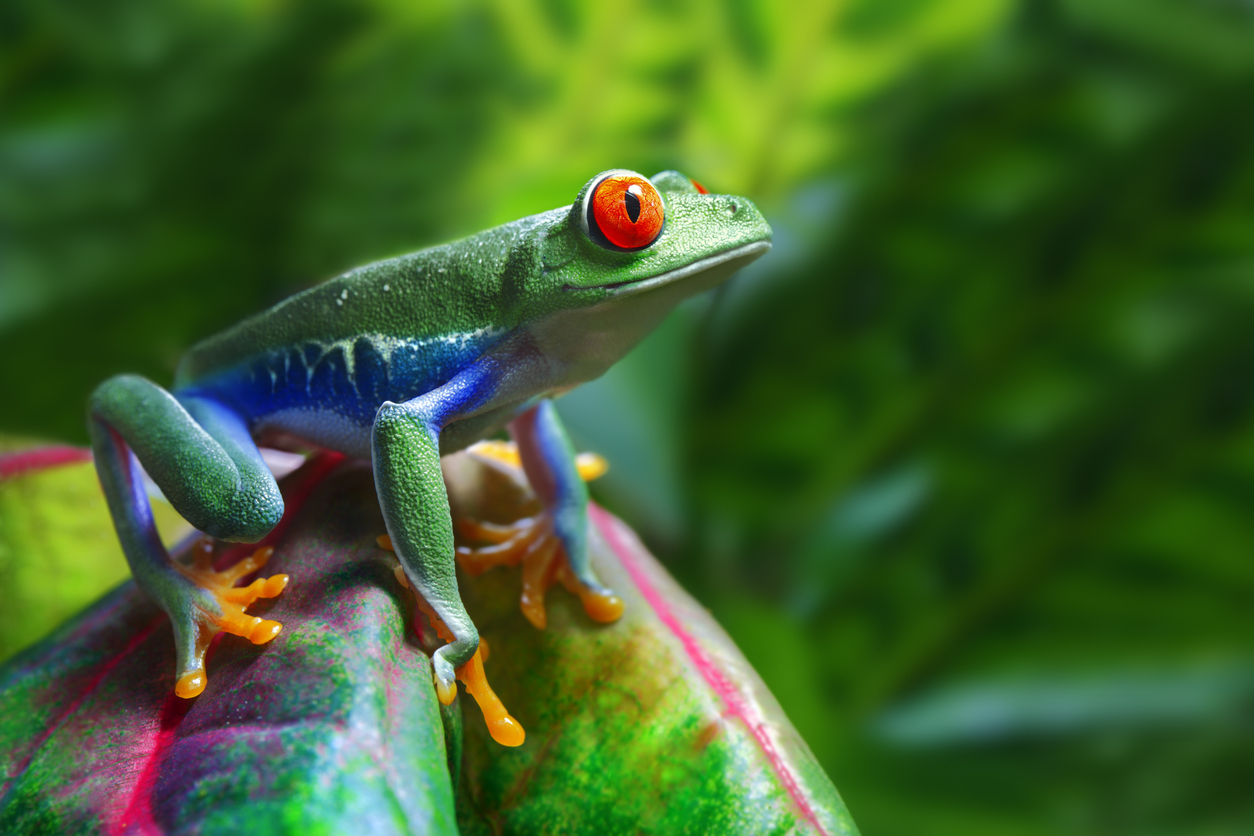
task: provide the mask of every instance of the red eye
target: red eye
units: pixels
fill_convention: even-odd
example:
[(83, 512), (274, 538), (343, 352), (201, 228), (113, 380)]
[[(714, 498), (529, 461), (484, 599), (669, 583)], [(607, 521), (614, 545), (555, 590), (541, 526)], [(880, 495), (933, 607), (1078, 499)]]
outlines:
[(699, 182), (694, 179), (690, 179), (692, 184), (700, 194), (704, 195), (709, 194), (709, 190)]
[(594, 226), (613, 247), (624, 249), (641, 249), (653, 243), (661, 232), (664, 216), (663, 200), (652, 184), (643, 177), (626, 173), (607, 176), (597, 184), (591, 198), (588, 213), (589, 227)]

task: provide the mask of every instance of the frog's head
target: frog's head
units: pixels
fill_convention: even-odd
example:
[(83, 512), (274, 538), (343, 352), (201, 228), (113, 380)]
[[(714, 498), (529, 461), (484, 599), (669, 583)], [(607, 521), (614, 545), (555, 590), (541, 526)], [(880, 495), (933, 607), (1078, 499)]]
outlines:
[(743, 197), (712, 194), (679, 172), (667, 171), (648, 179), (632, 171), (610, 170), (591, 178), (569, 208), (550, 214), (550, 222), (539, 224), (538, 257), (542, 267), (529, 275), (524, 322), (547, 356), (564, 359), (571, 367), (572, 382), (597, 376), (626, 352), (684, 298), (713, 287), (770, 249), (771, 229), (753, 203)]

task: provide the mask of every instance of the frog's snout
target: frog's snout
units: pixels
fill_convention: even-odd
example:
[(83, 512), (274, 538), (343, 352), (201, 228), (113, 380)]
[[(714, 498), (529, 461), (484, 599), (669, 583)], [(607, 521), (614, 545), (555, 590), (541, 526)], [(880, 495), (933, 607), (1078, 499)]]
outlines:
[(747, 241), (769, 241), (772, 234), (771, 228), (752, 201), (744, 197), (735, 195), (710, 196), (714, 202), (715, 211), (724, 217)]
[(748, 201), (742, 198), (731, 196), (720, 195), (712, 197), (719, 211), (720, 211), (728, 217), (733, 218), (743, 211), (745, 205)]

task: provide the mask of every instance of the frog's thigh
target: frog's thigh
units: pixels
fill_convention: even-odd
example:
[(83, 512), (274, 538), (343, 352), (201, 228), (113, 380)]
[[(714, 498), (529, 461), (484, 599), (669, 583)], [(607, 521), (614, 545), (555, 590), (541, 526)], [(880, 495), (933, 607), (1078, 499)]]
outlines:
[[(109, 447), (120, 465), (126, 457), (125, 446), (133, 452), (173, 506), (198, 529), (220, 539), (253, 543), (267, 535), (281, 516), (284, 505), (275, 480), (263, 462), (242, 418), (221, 405), (199, 397), (175, 396), (140, 376), (122, 375), (104, 382), (90, 398), (96, 451)], [(147, 502), (142, 493), (122, 488), (123, 481), (138, 481), (137, 473), (114, 486), (116, 498), (129, 508)]]
[(176, 394), (177, 399), (191, 417), (216, 444), (215, 454), (220, 451), (229, 461), (231, 470), (221, 469), (217, 475), (220, 480), (234, 484), (220, 487), (227, 495), (214, 498), (215, 504), (209, 512), (215, 519), (215, 530), (196, 527), (219, 539), (237, 542), (257, 542), (270, 532), (282, 516), (284, 505), (276, 480), (264, 461), (243, 417), (217, 402), (206, 398)]
[(401, 404), (387, 402), (379, 408), (372, 434), (372, 456), (376, 488), (389, 537), (409, 580), (453, 633), (454, 642), (438, 649), (433, 660), (437, 679), (445, 688), (452, 688), (455, 669), (470, 660), (478, 646), (478, 634), (460, 599), (454, 567), (454, 543), (448, 499), (439, 463), (437, 422), (440, 404), (429, 396)]
[(586, 484), (579, 474), (575, 462), (575, 452), (551, 400), (545, 399), (510, 423), (509, 430), (518, 445), (521, 460), (529, 481), (552, 516), (554, 531), (563, 544), (571, 570), (583, 585), (599, 592), (609, 592), (599, 581), (590, 564), (587, 547), (587, 508), (589, 496)]

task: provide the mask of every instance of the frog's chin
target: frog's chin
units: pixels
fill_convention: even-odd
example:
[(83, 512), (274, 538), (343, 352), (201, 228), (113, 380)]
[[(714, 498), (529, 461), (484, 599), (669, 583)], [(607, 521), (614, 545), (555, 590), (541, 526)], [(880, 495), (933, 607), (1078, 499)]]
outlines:
[(670, 271), (643, 279), (589, 286), (567, 286), (571, 290), (605, 289), (611, 291), (610, 300), (636, 294), (682, 281), (687, 287), (687, 294), (694, 294), (719, 284), (733, 273), (764, 254), (771, 249), (771, 242), (763, 240), (743, 245), (707, 257)]

